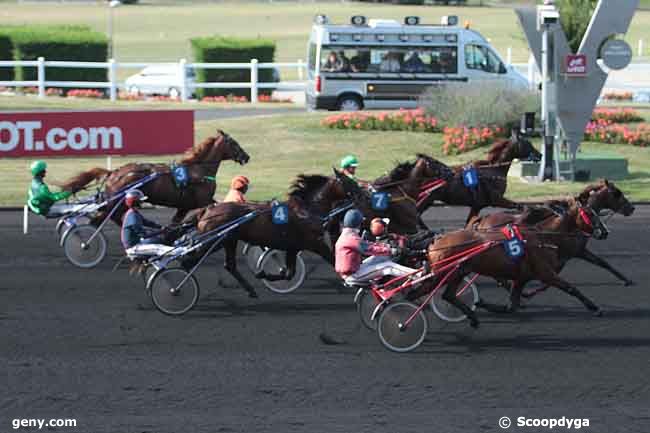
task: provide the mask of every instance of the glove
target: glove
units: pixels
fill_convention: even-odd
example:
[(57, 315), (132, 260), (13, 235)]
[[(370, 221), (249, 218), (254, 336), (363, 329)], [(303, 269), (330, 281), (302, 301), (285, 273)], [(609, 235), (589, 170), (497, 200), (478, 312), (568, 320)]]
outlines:
[(391, 256), (394, 257), (399, 257), (402, 255), (403, 251), (403, 249), (398, 247), (392, 247), (391, 250)]

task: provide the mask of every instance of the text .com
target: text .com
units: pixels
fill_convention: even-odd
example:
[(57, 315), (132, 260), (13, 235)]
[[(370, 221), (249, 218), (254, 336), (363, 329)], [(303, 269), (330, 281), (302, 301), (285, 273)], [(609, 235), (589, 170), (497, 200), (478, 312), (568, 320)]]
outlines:
[(15, 430), (22, 428), (32, 428), (36, 427), (40, 430), (44, 428), (72, 427), (76, 427), (77, 423), (76, 419), (12, 419), (12, 428)]

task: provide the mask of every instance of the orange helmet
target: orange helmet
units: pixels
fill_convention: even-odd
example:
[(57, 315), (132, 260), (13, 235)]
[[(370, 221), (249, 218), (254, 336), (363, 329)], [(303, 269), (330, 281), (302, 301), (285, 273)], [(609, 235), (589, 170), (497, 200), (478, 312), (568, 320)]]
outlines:
[(377, 236), (376, 237), (384, 235), (386, 228), (387, 224), (386, 223), (383, 219), (379, 218), (375, 218), (371, 221), (370, 226), (370, 230), (373, 236)]
[(234, 177), (231, 182), (231, 187), (232, 189), (239, 190), (246, 186), (248, 186), (250, 182), (248, 178), (242, 175), (240, 175)]

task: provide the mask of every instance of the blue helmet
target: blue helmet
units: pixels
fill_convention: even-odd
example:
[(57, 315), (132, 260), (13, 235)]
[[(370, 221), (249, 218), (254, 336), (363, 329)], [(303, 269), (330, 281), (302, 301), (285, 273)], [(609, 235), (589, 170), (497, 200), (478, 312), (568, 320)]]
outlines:
[(344, 217), (343, 224), (344, 228), (350, 228), (359, 229), (363, 221), (363, 215), (358, 209), (352, 209), (347, 211)]

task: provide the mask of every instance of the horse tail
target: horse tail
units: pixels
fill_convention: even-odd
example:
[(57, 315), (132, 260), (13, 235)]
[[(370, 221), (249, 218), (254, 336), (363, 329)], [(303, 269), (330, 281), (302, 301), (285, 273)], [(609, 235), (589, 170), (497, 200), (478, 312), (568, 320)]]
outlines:
[(63, 190), (75, 193), (79, 191), (89, 184), (93, 181), (97, 181), (102, 180), (108, 176), (111, 172), (111, 171), (100, 167), (96, 167), (89, 170), (82, 172), (75, 176), (69, 179), (60, 185)]

